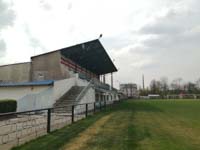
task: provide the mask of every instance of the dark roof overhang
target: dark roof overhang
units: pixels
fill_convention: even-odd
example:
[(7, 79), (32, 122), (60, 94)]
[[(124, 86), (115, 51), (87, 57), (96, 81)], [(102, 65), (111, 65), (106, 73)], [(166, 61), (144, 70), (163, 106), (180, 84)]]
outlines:
[(65, 57), (70, 59), (82, 67), (83, 67), (98, 75), (101, 75), (109, 73), (116, 72), (117, 70), (115, 66), (112, 61), (108, 55), (106, 51), (98, 39), (95, 40), (83, 43), (73, 46), (61, 49), (60, 50), (62, 55), (66, 56)]

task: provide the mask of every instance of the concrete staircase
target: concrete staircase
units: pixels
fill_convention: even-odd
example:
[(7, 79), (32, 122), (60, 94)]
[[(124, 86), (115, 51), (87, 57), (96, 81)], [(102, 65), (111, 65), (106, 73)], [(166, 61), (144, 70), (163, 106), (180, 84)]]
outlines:
[[(59, 113), (71, 113), (71, 105), (75, 105), (77, 102), (75, 100), (84, 88), (84, 86), (74, 86), (66, 93), (57, 101), (56, 102), (54, 105), (54, 112)], [(65, 108), (62, 108), (63, 107)]]

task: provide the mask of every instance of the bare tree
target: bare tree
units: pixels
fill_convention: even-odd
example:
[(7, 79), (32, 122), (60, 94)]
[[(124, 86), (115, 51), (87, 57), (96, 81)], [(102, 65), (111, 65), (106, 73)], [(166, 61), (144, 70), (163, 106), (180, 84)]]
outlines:
[(155, 81), (157, 80), (153, 79), (150, 84), (150, 89), (152, 94), (160, 94), (161, 85), (160, 81)]
[(173, 80), (171, 84), (171, 88), (174, 90), (181, 90), (182, 89), (182, 85), (183, 79), (181, 78), (177, 78)]
[(185, 87), (184, 89), (186, 93), (187, 92), (189, 94), (193, 94), (197, 93), (197, 89), (195, 84), (191, 82), (187, 82), (189, 83), (185, 84), (184, 88)]
[(159, 90), (161, 90), (163, 95), (167, 95), (167, 91), (169, 90), (168, 79), (167, 77), (161, 77), (160, 81), (161, 89)]
[(196, 87), (199, 91), (200, 89), (200, 77), (196, 82)]

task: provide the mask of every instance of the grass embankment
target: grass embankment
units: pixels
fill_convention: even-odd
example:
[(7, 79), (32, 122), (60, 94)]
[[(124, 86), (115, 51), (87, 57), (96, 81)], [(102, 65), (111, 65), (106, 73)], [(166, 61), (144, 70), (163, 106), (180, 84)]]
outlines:
[(188, 100), (174, 100), (166, 101), (168, 100), (143, 101), (128, 101), (124, 102), (112, 110), (100, 113), (96, 115), (80, 121), (72, 125), (43, 137), (42, 137), (14, 150), (51, 150), (61, 149), (66, 150), (139, 150), (200, 150), (200, 101)]

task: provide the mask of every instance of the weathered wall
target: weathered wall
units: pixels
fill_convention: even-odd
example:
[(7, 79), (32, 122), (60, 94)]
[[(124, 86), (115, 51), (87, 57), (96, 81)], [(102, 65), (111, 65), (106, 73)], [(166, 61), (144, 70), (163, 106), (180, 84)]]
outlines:
[(94, 103), (95, 101), (95, 90), (92, 88), (88, 89), (88, 90), (83, 97), (80, 102), (81, 103)]
[[(53, 107), (53, 105), (56, 101), (57, 100), (61, 97), (67, 92), (71, 89), (71, 87), (76, 85), (77, 83), (77, 78), (68, 78), (70, 79), (58, 80), (54, 82), (54, 86), (50, 86), (43, 90), (37, 93), (29, 93), (23, 97), (18, 100), (18, 106), (17, 111), (23, 111), (39, 109), (48, 108)], [(0, 92), (0, 98), (1, 96), (1, 90)]]
[(43, 80), (57, 80), (67, 78), (70, 76), (65, 72), (63, 72), (61, 68), (60, 61), (61, 56), (59, 51), (55, 51), (55, 52), (44, 54), (46, 55), (41, 55), (34, 57), (30, 58), (32, 59), (31, 66), (32, 66), (31, 71), (32, 80), (34, 81)]
[(0, 87), (0, 100), (3, 99), (13, 99), (17, 100), (17, 110), (18, 112), (23, 111), (39, 109), (50, 107), (52, 107), (53, 103), (54, 103), (52, 93), (53, 95), (53, 87), (51, 86), (18, 86), (14, 87)]
[(30, 77), (30, 62), (26, 62), (28, 63), (23, 63), (8, 65), (0, 66), (0, 82), (25, 82), (29, 81)]
[[(33, 115), (29, 115), (25, 114), (19, 115), (15, 118), (9, 118), (5, 120), (0, 120), (0, 150), (10, 150), (12, 147), (20, 145), (44, 135), (47, 134), (47, 113), (43, 111), (43, 113), (41, 112), (43, 114)], [(59, 114), (55, 114), (51, 113), (51, 131), (53, 131), (57, 129), (59, 129), (71, 123), (71, 117), (69, 116)], [(83, 115), (82, 118), (84, 117)]]
[(70, 60), (61, 55), (60, 51), (56, 51), (52, 52), (36, 56), (35, 56), (31, 58), (31, 62), (26, 63), (14, 64), (10, 65), (0, 66), (0, 82), (11, 82), (23, 82), (32, 81), (51, 80), (58, 80), (70, 78), (75, 77), (77, 73), (86, 79), (89, 78), (97, 78), (97, 75), (94, 74), (76, 64)]
[(18, 86), (14, 87), (0, 87), (0, 99), (13, 99), (18, 100), (22, 98), (27, 95), (32, 94), (36, 94), (41, 92), (48, 88), (50, 86)]
[(61, 71), (63, 76), (67, 78), (74, 77), (76, 73), (75, 74), (74, 70), (70, 69), (70, 67), (69, 67), (65, 64), (62, 63), (62, 60), (60, 60), (60, 65)]
[(18, 112), (25, 111), (40, 109), (48, 108), (52, 107), (53, 103), (54, 103), (53, 94), (53, 87), (48, 87), (48, 88), (38, 93), (34, 94), (28, 94), (17, 101), (17, 110)]
[(67, 92), (71, 89), (71, 87), (76, 85), (77, 83), (77, 78), (73, 77), (75, 78), (63, 79), (65, 80), (59, 80), (54, 82), (53, 95), (54, 102), (57, 100)]
[[(0, 87), (0, 99), (13, 99), (17, 100), (18, 105), (17, 107), (17, 111), (23, 111), (39, 109), (45, 108), (52, 107), (55, 102), (69, 90), (70, 90), (71, 87), (76, 85), (79, 86), (87, 86), (88, 82), (86, 81), (81, 80), (75, 77), (73, 78), (66, 79), (62, 80), (59, 80), (55, 81), (53, 86), (26, 86), (6, 87)], [(87, 99), (92, 99), (90, 98), (89, 98)]]
[(98, 79), (98, 75), (97, 75), (82, 67), (76, 63), (62, 55), (61, 56), (61, 61), (60, 61), (62, 73), (66, 76), (74, 77), (75, 74), (78, 73), (80, 78), (85, 79), (89, 79), (94, 78)]

